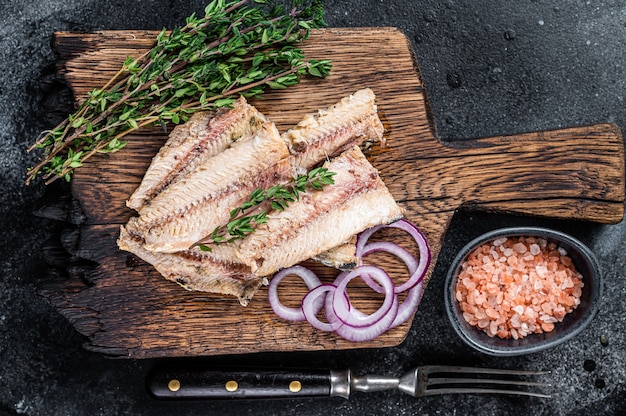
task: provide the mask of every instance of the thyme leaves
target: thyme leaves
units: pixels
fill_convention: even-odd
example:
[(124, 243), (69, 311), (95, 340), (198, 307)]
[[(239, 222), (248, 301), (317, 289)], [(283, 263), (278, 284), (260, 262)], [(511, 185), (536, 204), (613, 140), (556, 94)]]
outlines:
[(325, 167), (319, 167), (309, 171), (307, 174), (299, 175), (291, 182), (287, 184), (278, 184), (266, 190), (258, 188), (252, 192), (248, 199), (238, 207), (230, 211), (230, 221), (225, 225), (216, 227), (211, 234), (194, 244), (204, 251), (211, 251), (210, 244), (218, 245), (242, 239), (255, 231), (256, 227), (268, 221), (268, 215), (271, 210), (277, 210), (281, 211), (287, 208), (289, 204), (300, 199), (301, 194), (312, 191), (321, 191), (326, 186), (334, 183), (333, 176), (337, 173), (328, 171)]
[(308, 39), (311, 30), (324, 26), (322, 5), (318, 0), (296, 0), (288, 11), (284, 6), (267, 5), (268, 1), (255, 0), (256, 5), (249, 5), (249, 1), (214, 0), (206, 6), (203, 17), (192, 15), (187, 18), (185, 26), (168, 31), (162, 30), (156, 38), (156, 44), (150, 51), (137, 58), (128, 57), (120, 69), (103, 87), (92, 90), (77, 111), (54, 128), (44, 132), (28, 151), (43, 149), (43, 156), (40, 162), (28, 170), (26, 184), (41, 176), (48, 184), (60, 178), (69, 181), (74, 171), (95, 154), (117, 152), (127, 144), (123, 137), (141, 128), (152, 125), (163, 126), (185, 122), (194, 112), (212, 110), (232, 104), (239, 94), (249, 98), (260, 97), (269, 89), (283, 89), (298, 84), (302, 76), (326, 77), (332, 68), (329, 60), (307, 60), (302, 50), (293, 45)]

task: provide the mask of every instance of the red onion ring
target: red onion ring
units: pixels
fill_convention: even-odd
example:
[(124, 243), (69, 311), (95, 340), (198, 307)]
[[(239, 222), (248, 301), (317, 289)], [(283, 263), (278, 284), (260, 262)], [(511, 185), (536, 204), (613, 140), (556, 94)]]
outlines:
[[(339, 319), (344, 323), (354, 327), (365, 327), (373, 324), (377, 322), (387, 315), (392, 306), (395, 297), (393, 281), (385, 271), (375, 266), (359, 266), (354, 269), (344, 276), (338, 284), (333, 297), (332, 308)], [(347, 286), (350, 281), (356, 277), (359, 277), (365, 273), (369, 275), (383, 287), (385, 297), (380, 307), (374, 312), (366, 317), (358, 316), (351, 312), (351, 308), (348, 307), (345, 302), (341, 301), (342, 296), (347, 293)]]
[(404, 323), (408, 320), (414, 315), (418, 308), (423, 292), (423, 279), (418, 284), (412, 287), (408, 292), (404, 300), (399, 306), (396, 317), (388, 328), (391, 329)]
[[(395, 318), (388, 328), (389, 329), (393, 328), (402, 324), (412, 317), (418, 308), (423, 292), (423, 279), (420, 279), (418, 283), (409, 289), (405, 298), (399, 305)], [(399, 256), (404, 260), (409, 258), (414, 259), (412, 263), (416, 265), (417, 261), (411, 256), (409, 252), (401, 247), (396, 245), (399, 248), (405, 252)], [(367, 316), (358, 309), (350, 304), (349, 307), (352, 314), (362, 317)], [(341, 272), (336, 278), (333, 284), (337, 285), (344, 279), (348, 272)], [(332, 298), (329, 303), (329, 296), (327, 296), (325, 306), (326, 310), (332, 309)], [(370, 279), (373, 284), (380, 288), (380, 286), (372, 279)], [(349, 303), (349, 298), (344, 296), (345, 301)], [(413, 266), (408, 266), (410, 273)], [(361, 278), (365, 280), (364, 276), (370, 277), (367, 275), (362, 275)], [(378, 242), (367, 244), (370, 245), (378, 244)], [(380, 242), (382, 244), (386, 244), (386, 242)], [(327, 319), (331, 320), (327, 314)]]
[[(409, 289), (423, 280), (431, 260), (430, 248), (427, 239), (417, 227), (405, 218), (404, 218), (390, 224), (377, 225), (364, 231), (358, 236), (356, 244), (356, 257), (362, 258), (375, 251), (386, 251), (399, 257), (405, 262), (412, 276), (399, 287), (396, 293), (402, 292)], [(405, 231), (411, 235), (417, 244), (419, 252), (419, 260), (416, 270), (412, 272), (409, 265), (413, 260), (406, 261), (412, 256), (402, 249), (399, 250), (393, 246), (401, 247), (394, 243), (366, 243), (374, 233), (383, 228), (397, 228)]]
[[(317, 316), (321, 309), (317, 307), (318, 303), (324, 306), (324, 300), (334, 298), (331, 294), (335, 293), (337, 288), (335, 285), (327, 284), (323, 284), (311, 290), (304, 296), (302, 303), (302, 310), (307, 322), (314, 327), (320, 330), (330, 332), (335, 331), (344, 324), (340, 320), (336, 319), (331, 320), (327, 323), (322, 322)], [(328, 292), (330, 292), (323, 298), (319, 301), (321, 296)]]
[[(392, 293), (392, 304), (390, 309), (382, 318), (368, 326), (357, 327), (346, 324), (339, 326), (335, 331), (338, 335), (347, 340), (353, 342), (361, 342), (373, 340), (387, 331), (396, 319), (399, 307), (398, 297)], [(330, 296), (327, 296), (326, 307), (326, 316), (329, 322), (341, 322), (332, 306), (333, 300)], [(352, 312), (354, 314), (357, 309)]]
[[(423, 279), (423, 272), (421, 275), (417, 273), (418, 267), (418, 261), (412, 254), (402, 247), (392, 242), (373, 242), (365, 245), (361, 256), (364, 257), (375, 252), (383, 251), (394, 255), (404, 261), (410, 276), (408, 280), (400, 285), (396, 285), (394, 288), (394, 293), (399, 293), (408, 290), (417, 284)], [(382, 287), (375, 282), (369, 275), (365, 274), (360, 277), (377, 293), (383, 293)]]
[[(355, 316), (359, 318), (364, 318), (368, 315), (362, 312), (351, 304), (348, 294), (346, 292), (343, 297), (347, 307)], [(349, 271), (344, 271), (338, 275), (333, 283), (336, 286), (343, 281), (344, 278), (348, 275)], [(332, 297), (327, 297), (325, 308), (332, 308)], [(373, 283), (377, 285), (377, 283), (372, 279), (371, 279)]]
[[(314, 272), (302, 266), (298, 265), (283, 269), (274, 275), (269, 284), (268, 291), (269, 303), (276, 315), (284, 319), (291, 321), (305, 321), (306, 318), (303, 312), (302, 308), (294, 308), (283, 305), (280, 301), (278, 294), (278, 284), (286, 277), (292, 275), (296, 275), (301, 278), (310, 290), (321, 285), (322, 283)], [(320, 312), (324, 304), (322, 299), (315, 307), (316, 311), (314, 315)]]

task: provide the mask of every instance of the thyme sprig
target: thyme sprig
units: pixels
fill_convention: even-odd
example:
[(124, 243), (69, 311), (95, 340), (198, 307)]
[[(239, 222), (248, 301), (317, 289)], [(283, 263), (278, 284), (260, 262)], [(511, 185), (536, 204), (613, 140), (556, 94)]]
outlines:
[[(76, 112), (54, 128), (44, 132), (28, 151), (43, 149), (44, 155), (39, 163), (28, 170), (27, 185), (40, 174), (47, 184), (61, 177), (69, 181), (74, 170), (95, 154), (117, 152), (127, 144), (123, 137), (140, 128), (151, 125), (164, 126), (185, 122), (195, 111), (205, 111), (231, 105), (240, 94), (248, 98), (262, 96), (267, 89), (283, 89), (299, 83), (302, 76), (327, 77), (332, 66), (329, 60), (307, 60), (303, 51), (292, 45), (308, 39), (311, 30), (324, 26), (322, 6), (318, 0), (295, 0), (289, 10), (279, 5), (248, 5), (249, 1), (214, 0), (206, 6), (203, 18), (193, 14), (186, 19), (186, 25), (168, 32), (164, 29), (157, 35), (155, 47), (138, 58), (127, 58), (120, 69), (103, 87), (92, 90)], [(268, 3), (262, 0), (254, 0), (254, 3)]]
[(212, 233), (195, 244), (203, 251), (211, 251), (210, 244), (218, 245), (235, 241), (244, 238), (255, 231), (255, 227), (268, 221), (268, 215), (271, 210), (277, 210), (282, 211), (288, 207), (290, 203), (299, 200), (301, 194), (312, 190), (321, 191), (323, 187), (334, 183), (333, 176), (337, 173), (331, 172), (326, 168), (320, 167), (311, 170), (307, 174), (299, 175), (290, 183), (276, 185), (266, 190), (258, 188), (252, 192), (248, 200), (230, 212), (230, 221), (225, 225), (216, 227)]

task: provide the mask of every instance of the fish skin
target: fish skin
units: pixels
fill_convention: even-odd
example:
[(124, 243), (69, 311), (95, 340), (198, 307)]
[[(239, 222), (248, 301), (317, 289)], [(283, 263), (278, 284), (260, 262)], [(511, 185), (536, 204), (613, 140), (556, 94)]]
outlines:
[(379, 176), (377, 171), (368, 161), (357, 145), (324, 165), (335, 174), (335, 184), (326, 186), (324, 190), (302, 194), (299, 202), (292, 204), (283, 211), (276, 211), (270, 214), (266, 223), (261, 225), (243, 241), (238, 252), (239, 260), (250, 267), (253, 273), (258, 276), (268, 276), (281, 269), (311, 258), (322, 252), (341, 245), (359, 232), (376, 225), (390, 223), (403, 217), (403, 210), (396, 202)]
[(241, 305), (246, 306), (265, 280), (252, 274), (249, 267), (240, 263), (224, 261), (224, 255), (216, 257), (213, 252), (204, 252), (196, 248), (176, 253), (156, 253), (145, 249), (142, 237), (130, 226), (122, 227), (117, 243), (120, 249), (130, 252), (151, 265), (164, 277), (168, 280), (176, 283), (188, 290), (214, 293), (233, 296), (237, 297)]
[(307, 170), (321, 162), (334, 156), (356, 145), (360, 145), (367, 141), (379, 141), (384, 146), (384, 127), (378, 116), (375, 95), (371, 89), (367, 88), (356, 91), (351, 95), (343, 98), (332, 106), (325, 109), (320, 109), (316, 114), (308, 114), (294, 127), (282, 134), (283, 139), (288, 143), (294, 166), (302, 170)]
[(168, 253), (186, 250), (194, 244), (212, 233), (216, 227), (226, 224), (230, 219), (230, 211), (247, 200), (252, 192), (258, 188), (268, 188), (280, 182), (288, 182), (293, 176), (293, 169), (289, 161), (288, 149), (273, 123), (267, 122), (251, 137), (237, 141), (231, 147), (212, 157), (176, 184), (159, 193), (153, 200), (140, 211), (140, 216), (131, 218), (128, 223), (142, 232), (145, 240), (145, 248), (151, 251)]
[(203, 112), (195, 113), (186, 123), (177, 126), (173, 129), (164, 145), (153, 159), (144, 176), (140, 185), (125, 203), (129, 208), (139, 211), (157, 195), (170, 185), (178, 181), (200, 165), (209, 158), (221, 152), (233, 144), (236, 140), (249, 135), (263, 123), (267, 121), (264, 115), (246, 102), (245, 98), (241, 97), (234, 103), (232, 108), (223, 108), (214, 112)]

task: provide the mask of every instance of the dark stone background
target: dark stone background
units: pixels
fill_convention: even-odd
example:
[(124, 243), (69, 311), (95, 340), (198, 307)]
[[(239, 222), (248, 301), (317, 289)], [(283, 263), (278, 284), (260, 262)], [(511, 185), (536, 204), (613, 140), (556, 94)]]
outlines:
[[(24, 171), (36, 159), (24, 151), (40, 132), (60, 116), (58, 108), (66, 108), (69, 98), (51, 74), (56, 57), (49, 44), (54, 31), (88, 31), (100, 29), (159, 29), (181, 24), (187, 15), (204, 10), (204, 0), (122, 0), (100, 1), (76, 0), (3, 0), (0, 5), (0, 173), (3, 185), (0, 208), (0, 277), (0, 415), (189, 415), (194, 414), (359, 415), (448, 415), (471, 414), (617, 415), (626, 413), (626, 285), (623, 281), (625, 269), (626, 226), (543, 220), (462, 211), (455, 216), (429, 287), (407, 340), (400, 347), (377, 350), (290, 354), (260, 354), (241, 357), (218, 357), (201, 360), (207, 363), (242, 363), (276, 365), (349, 366), (358, 372), (398, 373), (418, 364), (449, 363), (548, 369), (554, 397), (550, 400), (484, 396), (462, 396), (413, 399), (396, 392), (355, 395), (351, 400), (335, 399), (288, 400), (265, 403), (164, 403), (151, 400), (144, 390), (144, 378), (154, 361), (112, 360), (82, 349), (83, 340), (67, 321), (34, 292), (45, 277), (45, 266), (40, 253), (40, 245), (58, 225), (31, 215), (32, 208), (43, 192), (42, 186), (23, 187)], [(446, 141), (610, 122), (626, 130), (624, 49), (626, 37), (626, 4), (622, 1), (554, 1), (384, 0), (327, 1), (327, 20), (330, 26), (398, 26), (412, 40), (430, 99), (439, 136)], [(606, 287), (603, 307), (591, 326), (573, 340), (552, 350), (518, 358), (496, 359), (469, 350), (454, 335), (445, 318), (442, 303), (442, 287), (446, 268), (457, 250), (475, 235), (498, 226), (522, 224), (544, 225), (567, 231), (588, 243), (600, 259), (605, 273)], [(602, 335), (609, 341), (605, 347), (599, 342)]]

